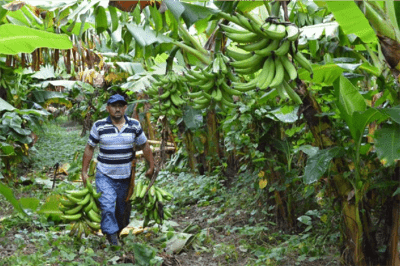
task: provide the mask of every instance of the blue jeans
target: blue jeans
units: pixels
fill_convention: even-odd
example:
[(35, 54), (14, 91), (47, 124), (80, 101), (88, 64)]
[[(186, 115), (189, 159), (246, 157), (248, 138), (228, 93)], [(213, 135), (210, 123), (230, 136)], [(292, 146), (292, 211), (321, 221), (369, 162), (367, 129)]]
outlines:
[(128, 222), (124, 219), (124, 215), (125, 209), (130, 202), (125, 202), (127, 195), (130, 182), (130, 178), (122, 179), (113, 179), (97, 171), (96, 176), (96, 185), (97, 191), (102, 193), (99, 199), (100, 207), (102, 211), (101, 228), (103, 234), (109, 234), (111, 235), (116, 233), (123, 229), (129, 222), (130, 208), (129, 211), (128, 218)]

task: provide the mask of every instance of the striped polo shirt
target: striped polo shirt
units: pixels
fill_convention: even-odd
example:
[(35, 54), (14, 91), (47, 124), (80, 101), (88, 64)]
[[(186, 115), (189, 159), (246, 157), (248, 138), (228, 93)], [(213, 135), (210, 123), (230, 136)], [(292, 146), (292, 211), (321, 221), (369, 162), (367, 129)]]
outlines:
[(125, 123), (119, 132), (117, 127), (113, 125), (110, 117), (99, 120), (95, 122), (90, 132), (88, 143), (90, 146), (95, 147), (99, 142), (99, 153), (97, 159), (98, 161), (96, 170), (114, 179), (124, 179), (130, 177), (131, 166), (131, 162), (133, 158), (133, 144), (140, 145), (146, 143), (147, 139), (143, 131), (139, 122), (135, 119), (129, 118), (125, 114)]

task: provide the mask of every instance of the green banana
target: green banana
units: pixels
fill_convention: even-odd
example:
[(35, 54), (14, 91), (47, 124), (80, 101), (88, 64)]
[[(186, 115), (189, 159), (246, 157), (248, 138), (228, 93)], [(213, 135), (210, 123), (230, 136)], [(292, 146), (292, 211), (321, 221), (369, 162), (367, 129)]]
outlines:
[(225, 19), (234, 23), (241, 26), (241, 24), (238, 18), (237, 17), (227, 13), (221, 11), (216, 14), (218, 15), (224, 19)]
[(281, 58), (280, 56), (280, 61), (281, 61), (284, 68), (287, 73), (288, 73), (290, 80), (294, 80), (296, 79), (298, 74), (296, 69), (292, 62), (291, 62), (287, 56), (282, 56)]
[(140, 196), (141, 190), (143, 186), (143, 183), (140, 181), (138, 181), (135, 187), (136, 191), (136, 195), (135, 193), (136, 198), (139, 198)]
[(219, 58), (219, 62), (220, 66), (219, 67), (221, 71), (223, 74), (227, 74), (228, 73), (228, 69), (226, 65), (226, 63), (223, 58), (221, 54), (218, 54), (217, 57)]
[(222, 98), (221, 102), (225, 105), (232, 108), (236, 107), (237, 106), (233, 103), (228, 101), (224, 98)]
[(298, 104), (302, 104), (303, 103), (300, 97), (292, 88), (284, 79), (282, 83), (283, 85), (283, 87), (288, 95), (294, 102)]
[(207, 109), (209, 106), (209, 102), (203, 104), (199, 104), (195, 103), (192, 107), (194, 107), (192, 108), (198, 110)]
[(275, 88), (279, 95), (281, 99), (285, 99), (289, 97), (288, 96), (285, 89), (284, 90), (283, 84), (279, 84), (281, 85), (275, 87)]
[(210, 81), (211, 80), (207, 79), (203, 76), (203, 78), (202, 79), (198, 79), (198, 80), (194, 82), (190, 82), (190, 84), (189, 82), (190, 86), (199, 86), (209, 83)]
[(225, 32), (225, 35), (230, 39), (235, 42), (242, 43), (253, 42), (258, 40), (259, 38), (260, 37), (256, 34), (252, 32), (251, 32), (244, 34), (240, 34)]
[(80, 220), (78, 223), (77, 221), (78, 225), (77, 238), (80, 239), (81, 239), (82, 233), (84, 232), (83, 228), (83, 224)]
[(62, 199), (61, 197), (60, 202), (63, 206), (68, 207), (75, 206), (76, 204), (75, 202), (68, 200)]
[(95, 201), (94, 204), (92, 206), (92, 210), (96, 212), (96, 213), (100, 213), (100, 209), (97, 207), (97, 203)]
[(278, 49), (274, 51), (275, 55), (280, 56), (286, 55), (289, 51), (289, 50), (291, 43), (290, 41), (286, 40), (285, 39)]
[(72, 221), (76, 221), (80, 219), (82, 217), (82, 213), (76, 213), (78, 214), (70, 215), (61, 215), (61, 218), (64, 219)]
[(181, 105), (185, 102), (176, 94), (172, 94), (170, 98), (173, 104), (177, 106)]
[(215, 73), (219, 73), (220, 71), (220, 66), (219, 59), (220, 59), (219, 57), (215, 57), (212, 64), (212, 72)]
[(78, 204), (81, 205), (86, 205), (89, 201), (91, 196), (92, 195), (88, 193), (83, 200), (79, 201)]
[(274, 59), (275, 67), (275, 75), (270, 85), (269, 86), (273, 88), (280, 85), (282, 83), (284, 76), (284, 69), (283, 65), (279, 59), (279, 57), (275, 57)]
[(272, 39), (279, 40), (283, 39), (286, 35), (286, 29), (284, 25), (271, 23), (272, 24), (267, 25), (263, 25), (261, 28), (262, 31)]
[(221, 101), (222, 97), (222, 93), (220, 89), (218, 87), (217, 89), (213, 91), (212, 98), (213, 96), (214, 100), (218, 102)]
[(77, 203), (79, 202), (83, 199), (79, 199), (74, 197), (69, 194), (66, 194), (68, 195), (64, 195), (72, 202), (73, 202)]
[(90, 235), (91, 231), (90, 227), (86, 224), (88, 223), (83, 223), (82, 221), (82, 225), (84, 229), (84, 233), (85, 237), (88, 237)]
[(78, 227), (78, 223), (74, 223), (69, 233), (69, 237), (70, 235), (71, 237), (75, 235), (77, 233)]
[(208, 100), (212, 100), (213, 97), (211, 95), (204, 91), (202, 91), (202, 96), (208, 99)]
[(164, 200), (161, 193), (157, 188), (155, 191), (155, 193), (157, 200), (158, 201), (162, 203), (163, 203)]
[(236, 12), (235, 14), (236, 16), (239, 20), (241, 24), (245, 28), (250, 31), (253, 31), (253, 28), (248, 19), (249, 18), (247, 18), (239, 13)]
[(101, 221), (101, 217), (92, 209), (87, 213), (89, 214), (87, 214), (90, 220), (94, 222), (100, 223)]
[(266, 81), (271, 71), (274, 71), (274, 66), (273, 57), (271, 56), (266, 60), (265, 61), (263, 67), (261, 71), (257, 77), (257, 82), (256, 87), (261, 88), (262, 86)]
[(81, 190), (68, 190), (65, 192), (76, 198), (79, 198), (85, 196), (89, 193), (89, 189), (87, 188), (85, 188)]
[(163, 99), (167, 99), (170, 95), (170, 91), (168, 90), (166, 91), (162, 94), (159, 96), (159, 98), (165, 100)]
[(230, 65), (236, 69), (237, 68), (248, 68), (261, 62), (264, 58), (265, 57), (255, 54), (254, 55), (250, 57), (245, 60), (231, 62)]
[(203, 91), (208, 91), (212, 88), (214, 87), (215, 83), (214, 79), (210, 79), (208, 82), (202, 85), (198, 85), (200, 89), (205, 90)]
[(234, 82), (239, 80), (240, 79), (236, 76), (230, 71), (226, 74), (226, 76), (229, 80), (234, 81)]
[(185, 81), (192, 82), (193, 82), (197, 80), (197, 78), (188, 73), (183, 72), (184, 78), (187, 80)]
[(301, 52), (296, 52), (298, 53), (294, 53), (293, 57), (296, 61), (301, 66), (307, 70), (312, 74), (313, 72), (312, 66), (310, 62)]
[(228, 48), (227, 50), (226, 48), (226, 55), (232, 58), (237, 61), (244, 60), (248, 59), (248, 58), (253, 55), (250, 53), (243, 53), (236, 51), (232, 50)]
[(167, 219), (171, 218), (172, 216), (170, 209), (166, 208), (162, 211), (164, 211), (164, 218)]
[(206, 70), (204, 69), (202, 69), (200, 70), (202, 74), (203, 74), (205, 78), (211, 79), (215, 78), (216, 74), (215, 76), (215, 73), (210, 73)]
[(279, 46), (280, 40), (273, 40), (268, 46), (260, 50), (255, 50), (254, 53), (260, 56), (270, 56), (274, 50), (275, 51)]
[[(89, 203), (84, 209), (85, 213), (88, 213), (92, 208), (93, 210), (93, 206), (95, 203), (93, 196), (91, 196)], [(82, 206), (81, 204), (80, 206)]]
[[(260, 38), (262, 39), (255, 42), (249, 44), (239, 45), (237, 46), (241, 49), (250, 52), (255, 52), (257, 51), (265, 48), (270, 44), (271, 40), (266, 38)], [(247, 55), (250, 56), (250, 55), (251, 54)], [(236, 60), (235, 57), (234, 59)]]
[(139, 197), (142, 198), (143, 198), (147, 190), (147, 186), (144, 184), (141, 190)]
[(84, 219), (87, 225), (92, 229), (96, 231), (100, 230), (101, 227), (99, 223), (90, 221), (90, 220), (85, 217)]
[(102, 193), (100, 192), (96, 193), (98, 192), (93, 191), (93, 195), (94, 199), (96, 199), (100, 198)]
[(298, 36), (300, 35), (299, 28), (297, 26), (293, 25), (289, 25), (285, 28), (287, 35), (287, 37), (286, 37), (289, 41), (293, 41), (297, 40)]
[(199, 92), (189, 93), (188, 92), (189, 97), (193, 99), (200, 97), (203, 95), (203, 91), (197, 91)]
[(211, 101), (210, 100), (204, 97), (201, 97), (193, 100), (194, 103), (202, 105), (203, 104), (207, 104)]
[(240, 29), (226, 25), (222, 24), (219, 24), (219, 27), (224, 31), (230, 33), (241, 34), (245, 34), (250, 33), (250, 31), (242, 29)]
[(252, 90), (256, 88), (256, 79), (254, 79), (247, 83), (244, 83), (232, 82), (232, 88), (239, 91), (244, 92), (246, 92)]
[(247, 68), (235, 68), (235, 72), (239, 74), (248, 75), (253, 74), (259, 70), (261, 68), (262, 68), (265, 58), (262, 59), (262, 60), (251, 66)]
[(265, 36), (265, 34), (261, 29), (261, 23), (251, 16), (249, 12), (245, 12), (247, 13), (243, 13), (243, 17), (244, 15), (248, 20), (249, 23), (252, 28), (252, 31), (260, 35), (261, 36)]
[(188, 71), (190, 75), (191, 75), (195, 78), (197, 79), (194, 81), (202, 80), (206, 80), (204, 76), (201, 72), (202, 71), (197, 72), (193, 70), (190, 70)]
[(182, 116), (183, 114), (181, 110), (176, 108), (175, 107), (171, 105), (171, 109), (174, 110), (175, 114), (179, 116)]
[(269, 68), (269, 70), (266, 77), (265, 78), (264, 83), (260, 84), (259, 88), (262, 90), (269, 88), (271, 83), (275, 76), (275, 70), (276, 72), (275, 66), (276, 68), (275, 63), (273, 57), (270, 57)]
[(231, 86), (227, 85), (225, 81), (222, 84), (221, 88), (228, 94), (230, 95), (241, 96), (243, 93), (230, 87)]
[(72, 215), (76, 214), (81, 210), (83, 206), (81, 205), (76, 206), (75, 208), (68, 210), (64, 212), (66, 215)]

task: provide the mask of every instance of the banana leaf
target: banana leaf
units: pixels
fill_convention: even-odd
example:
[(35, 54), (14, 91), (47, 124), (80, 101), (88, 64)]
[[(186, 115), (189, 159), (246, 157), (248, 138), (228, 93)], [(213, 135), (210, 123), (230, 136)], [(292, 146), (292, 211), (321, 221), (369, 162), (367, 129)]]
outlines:
[(23, 209), (18, 201), (15, 197), (12, 190), (6, 186), (4, 184), (0, 183), (0, 192), (6, 199), (8, 201), (13, 205), (16, 210), (22, 214), (26, 215), (26, 213)]
[(36, 49), (42, 47), (52, 48), (59, 49), (72, 49), (72, 43), (69, 39), (67, 35), (51, 33), (22, 26), (9, 24), (5, 24), (0, 26), (0, 54), (8, 54), (13, 55), (21, 53), (32, 53)]

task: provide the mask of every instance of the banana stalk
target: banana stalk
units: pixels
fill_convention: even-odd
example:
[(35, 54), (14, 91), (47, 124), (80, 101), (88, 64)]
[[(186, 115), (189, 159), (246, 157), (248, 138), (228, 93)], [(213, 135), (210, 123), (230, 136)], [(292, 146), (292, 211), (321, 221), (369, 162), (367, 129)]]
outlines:
[(202, 62), (207, 65), (208, 65), (211, 63), (211, 59), (207, 56), (205, 56), (199, 51), (183, 43), (174, 41), (173, 44), (179, 47), (189, 53), (190, 53), (196, 57)]

